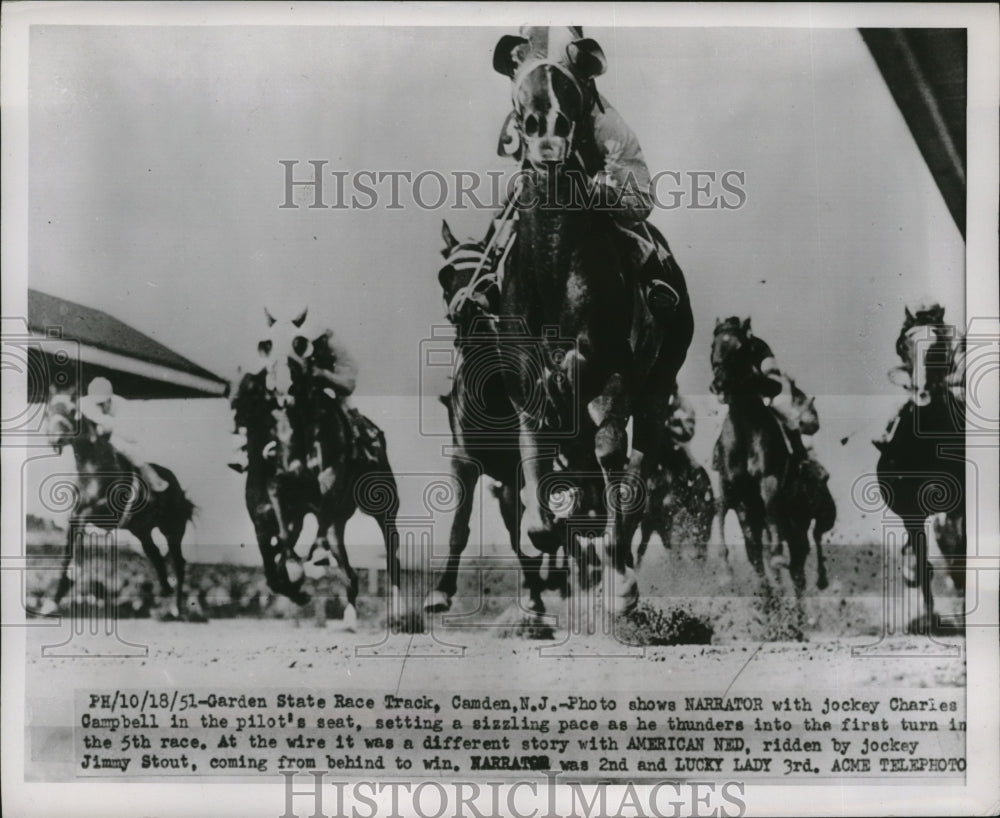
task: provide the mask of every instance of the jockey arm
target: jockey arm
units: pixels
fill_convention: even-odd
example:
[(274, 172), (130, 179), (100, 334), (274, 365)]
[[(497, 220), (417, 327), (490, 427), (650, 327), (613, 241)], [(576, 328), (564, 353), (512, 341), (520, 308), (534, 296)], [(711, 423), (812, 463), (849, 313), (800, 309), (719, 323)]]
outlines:
[(594, 172), (594, 182), (599, 187), (602, 201), (615, 202), (616, 206), (612, 213), (616, 221), (623, 226), (632, 226), (645, 221), (651, 213), (653, 205), (650, 174), (637, 137), (618, 112), (602, 98), (601, 105), (593, 108), (592, 129), (592, 142), (589, 152), (585, 141), (584, 152), (584, 163), (594, 166), (587, 168), (588, 172)]

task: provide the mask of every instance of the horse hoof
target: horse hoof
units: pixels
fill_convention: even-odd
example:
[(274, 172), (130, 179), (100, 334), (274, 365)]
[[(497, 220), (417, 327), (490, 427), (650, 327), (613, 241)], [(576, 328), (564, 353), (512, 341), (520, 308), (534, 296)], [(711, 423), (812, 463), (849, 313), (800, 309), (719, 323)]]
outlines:
[(452, 600), (451, 596), (439, 590), (433, 590), (425, 599), (423, 606), (424, 610), (429, 613), (441, 613), (449, 611), (452, 604)]
[(827, 577), (823, 576), (817, 580), (817, 584), (816, 586), (818, 590), (824, 590), (829, 587), (829, 583)]
[(331, 565), (331, 559), (332, 555), (329, 549), (322, 547), (318, 547), (313, 553), (310, 559), (309, 564), (313, 566), (324, 567)]
[(782, 554), (777, 554), (771, 557), (770, 562), (771, 567), (776, 571), (787, 568), (789, 564), (787, 558)]
[(902, 565), (901, 570), (904, 583), (909, 587), (913, 588), (918, 587), (920, 583), (918, 574), (916, 558), (912, 551), (904, 549), (902, 556)]
[(290, 583), (294, 585), (299, 583), (304, 578), (304, 570), (301, 562), (296, 558), (288, 558), (285, 564), (285, 573)]
[(349, 632), (355, 632), (357, 625), (357, 613), (356, 608), (352, 605), (347, 605), (343, 614), (343, 630)]
[(58, 611), (58, 605), (53, 599), (45, 599), (38, 611), (39, 616), (50, 616)]

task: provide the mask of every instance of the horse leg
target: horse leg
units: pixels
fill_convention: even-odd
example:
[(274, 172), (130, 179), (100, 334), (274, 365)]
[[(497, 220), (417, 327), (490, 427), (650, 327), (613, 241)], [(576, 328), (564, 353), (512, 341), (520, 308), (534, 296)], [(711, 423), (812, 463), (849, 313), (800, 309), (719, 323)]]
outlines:
[(131, 531), (139, 540), (143, 550), (153, 567), (160, 585), (160, 594), (164, 597), (172, 596), (174, 589), (170, 584), (165, 559), (152, 537), (151, 529), (144, 528)]
[(84, 521), (82, 517), (74, 516), (69, 521), (65, 553), (62, 555), (61, 571), (53, 599), (44, 601), (38, 613), (46, 616), (56, 612), (62, 600), (71, 587), (73, 581), (70, 575), (74, 557), (75, 542), (77, 537), (77, 532), (82, 532), (84, 527)]
[[(545, 585), (541, 577), (542, 555), (529, 555), (518, 547), (518, 536), (519, 526), (516, 494), (514, 489), (504, 484), (501, 489), (498, 499), (501, 515), (511, 541), (512, 547), (518, 557), (523, 577), (523, 585), (524, 595), (521, 601), (521, 607), (534, 614), (544, 614), (545, 608), (542, 598), (542, 592)], [(551, 570), (555, 570), (555, 554), (549, 554)]]
[[(528, 542), (535, 551), (551, 551), (550, 544), (552, 534), (551, 526), (543, 517), (539, 489), (539, 485), (543, 475), (543, 471), (539, 448), (528, 418), (522, 416), (520, 423), (519, 445), (524, 482), (522, 490), (523, 502), (523, 514), (519, 526), (518, 550), (528, 552)], [(520, 528), (527, 534), (527, 539), (520, 536)]]
[[(469, 523), (473, 507), (475, 486), (479, 476), (479, 471), (474, 463), (466, 459), (452, 456), (451, 473), (457, 483), (460, 501), (454, 516), (449, 536), (449, 553), (445, 568), (439, 578), (435, 588), (424, 601), (424, 610), (430, 612), (441, 612), (449, 610), (452, 604), (452, 599), (457, 590), (457, 579), (461, 557), (467, 545), (470, 534)], [(503, 504), (501, 500), (501, 512), (503, 512)]]
[(356, 626), (357, 620), (356, 602), (359, 589), (359, 582), (358, 575), (350, 564), (344, 540), (344, 536), (346, 525), (346, 518), (337, 517), (329, 527), (329, 532), (333, 540), (333, 554), (339, 566), (347, 578), (347, 603), (343, 616), (344, 629), (353, 631)]
[[(390, 596), (390, 614), (395, 617), (401, 617), (402, 613), (401, 570), (399, 555), (400, 540), (396, 520), (397, 511), (399, 502), (397, 496), (394, 503), (388, 508), (376, 515), (375, 518), (383, 537), (386, 551), (386, 567)], [(393, 492), (398, 490), (393, 480)]]
[(829, 584), (824, 553), (822, 543), (823, 536), (830, 530), (822, 526), (818, 519), (814, 524), (812, 534), (814, 544), (816, 549), (817, 567), (817, 574), (816, 587), (820, 590), (825, 590)]
[(763, 559), (764, 510), (759, 498), (752, 497), (737, 504), (735, 508), (744, 538), (748, 560), (762, 582), (766, 583), (766, 576)]
[(906, 548), (910, 551), (913, 562), (913, 577), (906, 583), (920, 588), (925, 607), (926, 627), (922, 627), (921, 617), (915, 618), (911, 624), (911, 631), (920, 634), (930, 633), (935, 626), (934, 618), (935, 614), (932, 588), (933, 568), (928, 559), (928, 550), (927, 535), (924, 520), (911, 519), (906, 521), (907, 541)]
[(186, 565), (183, 555), (181, 544), (182, 534), (178, 537), (173, 531), (170, 535), (165, 534), (168, 545), (168, 549), (174, 569), (176, 586), (175, 591), (175, 602), (180, 616), (185, 617), (188, 615), (185, 582), (186, 578)]
[(780, 499), (780, 481), (777, 475), (765, 475), (760, 482), (760, 492), (763, 502), (765, 529), (770, 550), (770, 564), (776, 569), (788, 566), (788, 560), (783, 551), (783, 527), (778, 523), (783, 517)]
[(605, 542), (604, 581), (612, 583), (611, 609), (608, 613), (623, 614), (634, 608), (638, 600), (638, 588), (634, 570), (631, 566), (631, 543), (626, 541), (627, 523), (629, 498), (624, 469), (627, 457), (627, 441), (624, 418), (610, 413), (598, 429), (595, 438), (595, 454), (605, 477), (606, 499), (609, 506)]
[(787, 537), (789, 552), (789, 571), (793, 584), (796, 603), (796, 609), (797, 627), (802, 629), (805, 619), (803, 600), (806, 584), (805, 566), (808, 554), (809, 546), (807, 522), (805, 526), (797, 523), (793, 526), (794, 530), (789, 531)]
[(733, 579), (733, 573), (729, 558), (729, 553), (725, 533), (726, 518), (730, 508), (728, 498), (732, 489), (724, 486), (713, 510), (710, 505), (706, 510), (706, 514), (708, 521), (708, 528), (710, 533), (712, 514), (718, 519), (719, 539), (719, 555), (722, 565), (719, 580), (719, 585), (729, 585)]
[(703, 468), (699, 468), (695, 477), (693, 489), (692, 500), (694, 507), (694, 524), (697, 541), (698, 557), (701, 562), (705, 561), (707, 554), (707, 549), (711, 534), (711, 527), (714, 514), (714, 499), (708, 474)]
[(637, 572), (640, 568), (650, 539), (653, 533), (653, 523), (650, 517), (653, 512), (651, 508), (650, 512), (640, 521), (640, 540), (638, 545), (635, 563), (635, 568)]

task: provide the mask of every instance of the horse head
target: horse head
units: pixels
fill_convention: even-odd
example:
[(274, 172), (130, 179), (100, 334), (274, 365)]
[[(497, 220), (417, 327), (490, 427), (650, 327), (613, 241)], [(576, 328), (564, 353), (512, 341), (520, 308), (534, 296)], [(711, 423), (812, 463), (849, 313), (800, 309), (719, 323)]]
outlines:
[(447, 318), (458, 329), (460, 336), (471, 333), (476, 325), (491, 322), (491, 316), (499, 312), (500, 288), (492, 263), (485, 256), (485, 242), (469, 240), (460, 243), (453, 235), (447, 223), (443, 221), (442, 234), (445, 245), (442, 251), (446, 263), (439, 269), (438, 279), (447, 308)]
[(294, 402), (294, 393), (293, 386), (299, 374), (307, 369), (307, 361), (312, 352), (312, 342), (303, 328), (308, 314), (308, 307), (291, 319), (275, 317), (265, 308), (267, 322), (266, 335), (258, 342), (258, 352), (263, 361), (263, 368), (266, 372), (267, 388), (273, 392), (277, 401), (281, 404)]
[(522, 27), (520, 36), (505, 35), (495, 47), (493, 62), (495, 70), (512, 79), (512, 97), (516, 126), (527, 164), (543, 174), (549, 164), (564, 162), (572, 155), (577, 128), (590, 108), (598, 99), (593, 81), (607, 69), (606, 59), (600, 47), (594, 40), (581, 37), (581, 29), (574, 27)]
[(752, 375), (752, 364), (743, 350), (749, 336), (750, 318), (741, 321), (738, 317), (733, 316), (724, 320), (716, 319), (711, 350), (711, 364), (713, 372), (713, 379), (710, 390), (723, 400)]
[(939, 323), (918, 321), (903, 329), (897, 341), (896, 348), (903, 365), (890, 373), (890, 379), (907, 389), (915, 406), (926, 407), (933, 401), (942, 397), (949, 391), (951, 374), (954, 362), (952, 328)]
[(75, 396), (71, 394), (57, 391), (54, 387), (50, 390), (50, 395), (45, 412), (45, 428), (49, 443), (57, 453), (61, 453), (64, 446), (72, 445), (76, 439), (81, 419)]

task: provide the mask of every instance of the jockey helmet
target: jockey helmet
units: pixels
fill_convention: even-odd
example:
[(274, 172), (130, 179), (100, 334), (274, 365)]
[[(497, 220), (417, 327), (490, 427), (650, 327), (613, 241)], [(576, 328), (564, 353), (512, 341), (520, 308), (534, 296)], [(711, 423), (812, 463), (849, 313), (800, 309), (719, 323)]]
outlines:
[(87, 390), (87, 396), (101, 402), (112, 399), (114, 396), (113, 388), (111, 383), (106, 377), (97, 377), (90, 381)]
[(905, 311), (908, 321), (912, 321), (918, 323), (926, 323), (928, 322), (939, 323), (943, 321), (945, 310), (943, 306), (935, 299), (924, 297), (913, 304), (905, 306)]

